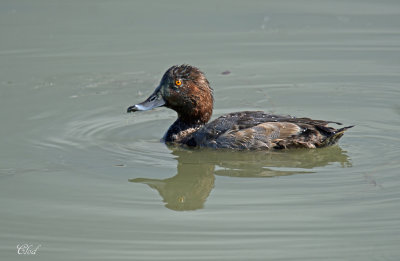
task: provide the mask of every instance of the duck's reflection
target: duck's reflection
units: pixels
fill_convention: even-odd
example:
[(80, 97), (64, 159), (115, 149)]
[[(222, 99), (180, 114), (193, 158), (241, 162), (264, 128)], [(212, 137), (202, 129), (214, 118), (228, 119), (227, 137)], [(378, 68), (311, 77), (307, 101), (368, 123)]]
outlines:
[(313, 150), (296, 150), (280, 152), (241, 152), (221, 151), (199, 150), (191, 151), (179, 149), (174, 149), (171, 153), (175, 155), (178, 162), (177, 169), (177, 174), (173, 177), (165, 179), (157, 179), (139, 178), (128, 180), (135, 183), (143, 183), (158, 191), (166, 205), (167, 208), (174, 210), (194, 210), (202, 208), (206, 200), (214, 186), (215, 175), (237, 177), (271, 177), (305, 173), (313, 173), (312, 168), (325, 166), (336, 162), (345, 167), (351, 166), (350, 161), (344, 150), (337, 146)]

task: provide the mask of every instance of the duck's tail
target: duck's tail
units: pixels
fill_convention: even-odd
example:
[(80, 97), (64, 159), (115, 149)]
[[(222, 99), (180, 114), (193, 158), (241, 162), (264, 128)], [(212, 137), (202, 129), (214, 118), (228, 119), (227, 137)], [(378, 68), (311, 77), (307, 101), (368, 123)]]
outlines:
[(332, 132), (330, 136), (329, 136), (321, 143), (320, 147), (323, 147), (333, 145), (337, 143), (338, 141), (343, 135), (345, 131), (355, 126), (353, 125), (351, 126), (349, 126), (338, 129), (336, 131)]

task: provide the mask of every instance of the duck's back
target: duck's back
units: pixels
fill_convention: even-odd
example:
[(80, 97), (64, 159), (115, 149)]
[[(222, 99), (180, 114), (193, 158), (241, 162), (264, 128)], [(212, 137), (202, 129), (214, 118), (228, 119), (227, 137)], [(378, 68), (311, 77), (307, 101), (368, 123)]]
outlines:
[(260, 111), (244, 111), (224, 115), (205, 125), (195, 132), (187, 136), (183, 143), (189, 146), (217, 148), (224, 148), (244, 150), (276, 149), (295, 148), (312, 148), (328, 146), (336, 143), (343, 134), (344, 131), (352, 126), (339, 129), (326, 126), (330, 123), (341, 124), (336, 122), (314, 120), (307, 118), (299, 118), (270, 114)]

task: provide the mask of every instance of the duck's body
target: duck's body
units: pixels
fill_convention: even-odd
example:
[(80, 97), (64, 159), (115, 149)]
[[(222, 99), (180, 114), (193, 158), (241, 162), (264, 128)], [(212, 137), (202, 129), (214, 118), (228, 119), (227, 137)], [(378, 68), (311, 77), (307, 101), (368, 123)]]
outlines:
[(326, 126), (330, 123), (341, 124), (336, 122), (316, 120), (269, 114), (261, 111), (246, 111), (231, 113), (220, 117), (211, 122), (207, 123), (211, 117), (213, 105), (212, 91), (207, 80), (202, 72), (195, 67), (187, 65), (172, 66), (164, 75), (160, 84), (153, 93), (145, 102), (129, 107), (128, 112), (151, 109), (155, 107), (164, 106), (175, 110), (178, 114), (178, 118), (166, 133), (163, 139), (166, 143), (196, 148), (207, 147), (217, 149), (256, 150), (299, 148), (314, 148), (323, 147), (335, 144), (349, 127), (338, 129)]
[(340, 129), (336, 129), (325, 126), (331, 122), (314, 120), (307, 118), (297, 118), (289, 116), (282, 116), (270, 114), (260, 111), (243, 111), (224, 115), (207, 124), (200, 126), (186, 126), (178, 121), (169, 129), (163, 140), (168, 143), (180, 144), (192, 147), (224, 148), (241, 150), (268, 149), (307, 148), (312, 148), (328, 146), (336, 143), (348, 127)]

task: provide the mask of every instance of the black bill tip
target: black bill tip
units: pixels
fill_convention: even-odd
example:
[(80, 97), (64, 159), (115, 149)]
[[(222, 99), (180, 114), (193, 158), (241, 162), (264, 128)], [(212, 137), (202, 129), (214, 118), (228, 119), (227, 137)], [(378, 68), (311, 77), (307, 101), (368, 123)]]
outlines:
[(127, 113), (131, 113), (140, 110), (135, 106), (137, 105), (135, 105), (128, 107), (127, 112)]

